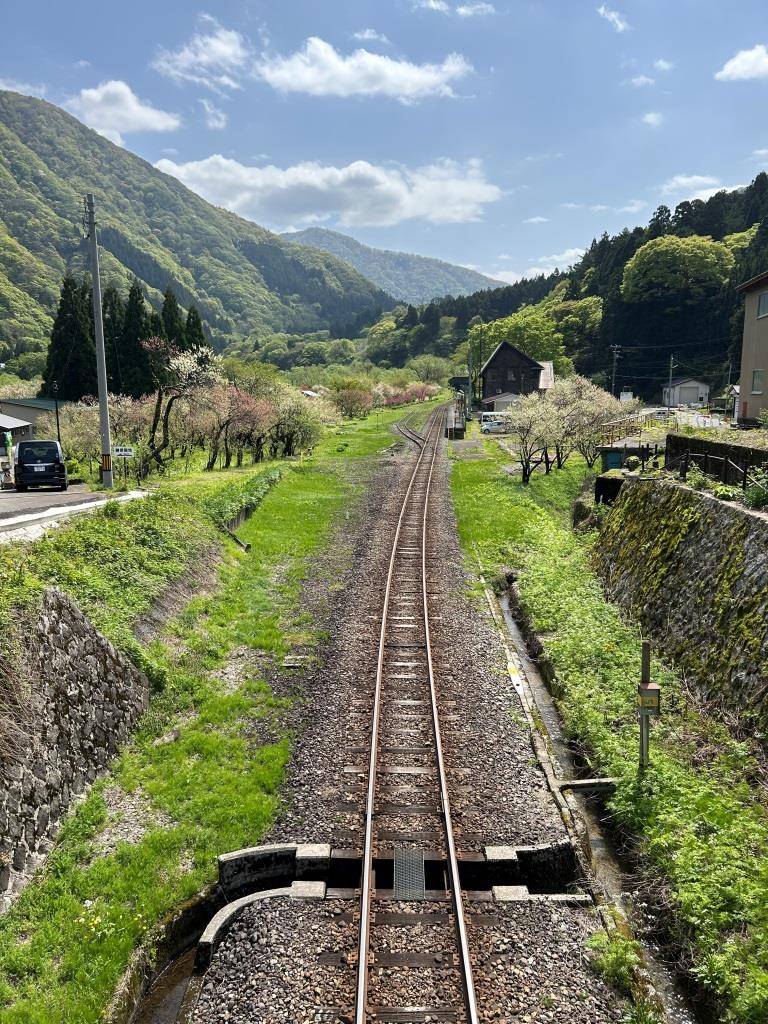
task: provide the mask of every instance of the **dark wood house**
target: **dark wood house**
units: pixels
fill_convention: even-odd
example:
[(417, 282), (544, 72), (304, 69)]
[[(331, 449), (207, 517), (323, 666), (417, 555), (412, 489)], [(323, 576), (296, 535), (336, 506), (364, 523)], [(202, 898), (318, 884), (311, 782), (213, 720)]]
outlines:
[(481, 400), (484, 411), (501, 411), (509, 406), (522, 396), (534, 393), (542, 393), (550, 388), (554, 381), (552, 362), (539, 362), (523, 353), (509, 342), (501, 342), (481, 368)]

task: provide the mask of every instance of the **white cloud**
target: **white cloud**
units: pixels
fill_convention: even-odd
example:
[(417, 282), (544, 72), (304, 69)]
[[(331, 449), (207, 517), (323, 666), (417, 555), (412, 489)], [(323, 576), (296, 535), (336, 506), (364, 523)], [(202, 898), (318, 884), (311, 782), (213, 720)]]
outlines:
[(181, 120), (178, 115), (161, 110), (141, 100), (124, 81), (111, 80), (89, 89), (82, 89), (80, 93), (65, 102), (64, 107), (89, 126), (118, 145), (123, 145), (123, 133), (171, 131), (180, 128)]
[(535, 225), (541, 224), (549, 222), (549, 218), (542, 216), (531, 216), (533, 217), (526, 218), (523, 223)]
[(664, 119), (661, 113), (651, 111), (653, 112), (648, 112), (642, 116), (642, 122), (650, 127), (657, 128), (661, 126)]
[(495, 8), (492, 3), (482, 2), (473, 2), (471, 3), (463, 4), (456, 6), (456, 14), (460, 17), (469, 17), (487, 15), (495, 13)]
[(630, 79), (630, 84), (636, 88), (641, 88), (651, 86), (655, 84), (655, 79), (652, 78), (644, 74), (640, 74)]
[(667, 59), (659, 58), (654, 63), (655, 70), (662, 73), (666, 73), (671, 71), (675, 68), (675, 64)]
[(733, 81), (768, 78), (768, 48), (763, 44), (759, 44), (750, 50), (739, 51), (734, 57), (727, 61), (721, 70), (716, 73), (715, 78), (721, 81)]
[(768, 159), (768, 148), (756, 149), (758, 150), (753, 151), (752, 157), (759, 160), (764, 160)]
[(628, 30), (631, 27), (624, 17), (618, 12), (609, 8), (603, 3), (597, 10), (598, 15), (608, 21), (617, 32), (622, 33)]
[(615, 212), (624, 213), (637, 214), (643, 211), (647, 205), (645, 201), (637, 199), (632, 199), (622, 206), (617, 208)]
[(425, 9), (448, 15), (456, 15), (462, 18), (489, 15), (495, 13), (496, 9), (494, 5), (486, 0), (469, 0), (469, 2), (461, 3), (453, 7), (444, 0), (412, 0), (414, 7)]
[(47, 92), (47, 88), (44, 84), (40, 83), (35, 84), (11, 79), (0, 78), (0, 90), (16, 92), (22, 94), (39, 98), (43, 98)]
[(250, 219), (279, 226), (291, 223), (311, 224), (336, 219), (344, 226), (387, 226), (410, 220), (423, 220), (432, 223), (461, 223), (480, 219), (486, 206), (500, 199), (503, 191), (486, 178), (481, 162), (475, 159), (462, 163), (446, 158), (416, 169), (375, 165), (365, 161), (357, 161), (341, 167), (305, 162), (285, 168), (249, 166), (217, 154), (202, 160), (180, 164), (163, 159), (156, 164), (158, 169), (174, 176), (208, 200)]
[(716, 177), (705, 175), (678, 174), (667, 180), (661, 187), (661, 194), (665, 196), (672, 196), (687, 193), (696, 193), (706, 189), (719, 186), (720, 182)]
[(220, 130), (225, 128), (228, 122), (228, 117), (225, 112), (206, 99), (200, 99), (200, 104), (203, 108), (205, 115), (205, 123), (208, 128), (214, 130)]
[(549, 274), (558, 269), (564, 270), (571, 266), (583, 256), (586, 250), (582, 248), (575, 247), (567, 249), (561, 253), (548, 256), (540, 257), (536, 266), (529, 267), (524, 276), (528, 277), (540, 274)]
[(389, 45), (391, 40), (385, 35), (372, 28), (367, 28), (353, 33), (353, 38), (360, 41), (368, 41), (379, 42), (385, 45)]
[(563, 152), (547, 152), (549, 153), (529, 154), (524, 158), (524, 162), (529, 163), (536, 163), (559, 159), (563, 158), (564, 154)]
[(91, 62), (86, 59), (80, 59), (74, 63), (75, 69), (85, 69), (91, 66)]
[(473, 69), (461, 54), (450, 53), (441, 64), (416, 64), (360, 49), (345, 58), (330, 43), (312, 36), (306, 42), (303, 49), (288, 57), (263, 58), (258, 67), (258, 74), (276, 90), (283, 92), (299, 92), (317, 96), (330, 96), (381, 95), (396, 98), (405, 104), (430, 96), (455, 97), (451, 83), (469, 74)]
[(518, 272), (510, 270), (500, 269), (499, 270), (485, 271), (485, 275), (491, 278), (507, 284), (516, 284), (524, 275)]
[(637, 199), (632, 199), (622, 205), (618, 206), (599, 203), (592, 204), (572, 202), (565, 202), (560, 204), (562, 209), (575, 210), (588, 210), (594, 213), (610, 212), (615, 214), (626, 213), (639, 213), (647, 206), (647, 202)]
[(183, 46), (176, 50), (160, 49), (151, 66), (158, 72), (179, 82), (189, 81), (199, 84), (216, 91), (241, 88), (241, 78), (247, 74), (253, 63), (254, 55), (250, 44), (244, 36), (235, 30), (225, 28), (215, 19), (207, 15), (202, 15), (199, 20), (200, 28)]

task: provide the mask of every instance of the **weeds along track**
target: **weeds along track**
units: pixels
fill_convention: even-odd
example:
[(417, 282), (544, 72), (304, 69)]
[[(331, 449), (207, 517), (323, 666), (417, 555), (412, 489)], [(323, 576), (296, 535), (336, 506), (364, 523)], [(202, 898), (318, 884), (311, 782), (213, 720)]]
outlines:
[[(382, 1021), (441, 1020), (477, 1024), (478, 1018), (444, 762), (430, 628), (430, 492), (446, 414), (441, 409), (429, 419), (422, 437), (403, 422), (398, 429), (420, 448), (400, 509), (383, 594), (371, 725), (367, 783), (354, 1024)], [(398, 902), (423, 900), (421, 913), (397, 913)], [(414, 1018), (414, 1002), (421, 1007)]]

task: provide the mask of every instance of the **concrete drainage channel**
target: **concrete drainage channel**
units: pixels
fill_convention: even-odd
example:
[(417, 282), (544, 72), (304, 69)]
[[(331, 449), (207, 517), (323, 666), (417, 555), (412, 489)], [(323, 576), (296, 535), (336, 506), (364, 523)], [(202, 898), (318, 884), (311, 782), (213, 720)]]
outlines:
[[(601, 903), (619, 906), (633, 925), (633, 930), (642, 934), (652, 925), (634, 904), (632, 891), (626, 884), (632, 868), (626, 868), (610, 837), (609, 816), (604, 800), (613, 792), (612, 780), (589, 779), (589, 767), (580, 760), (565, 737), (552, 693), (536, 663), (527, 655), (528, 644), (515, 616), (509, 594), (514, 594), (513, 583), (495, 602), (487, 590), (488, 598), (503, 616), (505, 632), (512, 642), (531, 701), (540, 719), (540, 729), (546, 736), (552, 767), (560, 775), (559, 786), (582, 833), (579, 845), (587, 857), (590, 876), (594, 879)], [(651, 944), (641, 938), (644, 960), (644, 969), (653, 991), (663, 1007), (666, 1020), (672, 1024), (698, 1024), (712, 1019), (703, 1005), (699, 1011), (694, 1003), (696, 993), (689, 994), (674, 970), (662, 961)]]
[[(218, 884), (202, 895), (166, 925), (154, 971), (136, 964), (133, 978), (128, 979), (122, 1004), (110, 1021), (134, 1024), (185, 1024), (191, 1020), (207, 970), (219, 945), (242, 913), (251, 905), (278, 897), (300, 900), (348, 900), (353, 913), (359, 904), (363, 858), (358, 850), (331, 849), (327, 844), (284, 844), (245, 849), (220, 856)], [(524, 846), (488, 846), (483, 852), (461, 855), (459, 862), (461, 884), (467, 903), (478, 904), (549, 902), (579, 906), (594, 904), (573, 845), (564, 842), (552, 845)], [(445, 899), (447, 891), (447, 865), (440, 855), (424, 851), (423, 900)], [(397, 891), (397, 853), (375, 859), (374, 880), (378, 897), (395, 901), (403, 897)]]

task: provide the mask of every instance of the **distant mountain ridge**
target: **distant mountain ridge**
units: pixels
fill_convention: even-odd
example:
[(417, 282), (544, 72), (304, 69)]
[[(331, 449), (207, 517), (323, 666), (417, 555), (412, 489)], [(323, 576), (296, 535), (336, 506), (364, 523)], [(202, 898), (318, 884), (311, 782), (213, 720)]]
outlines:
[(498, 288), (502, 283), (473, 270), (430, 257), (367, 246), (351, 237), (335, 231), (314, 227), (297, 232), (283, 233), (281, 237), (286, 240), (317, 248), (347, 261), (369, 280), (399, 300), (419, 305), (447, 295), (457, 296), (470, 294), (480, 290)]
[(330, 254), (284, 241), (278, 235), (211, 204), (134, 154), (116, 146), (62, 110), (44, 101), (0, 90), (0, 362), (21, 352), (45, 349), (64, 271), (82, 272), (87, 266), (81, 228), (83, 194), (94, 192), (100, 229), (103, 280), (126, 291), (134, 275), (144, 284), (150, 300), (157, 306), (164, 288), (172, 286), (184, 308), (195, 302), (213, 343), (220, 349), (247, 336), (281, 331), (304, 332), (327, 329), (344, 333), (372, 311), (391, 305), (393, 300), (347, 263)]

